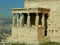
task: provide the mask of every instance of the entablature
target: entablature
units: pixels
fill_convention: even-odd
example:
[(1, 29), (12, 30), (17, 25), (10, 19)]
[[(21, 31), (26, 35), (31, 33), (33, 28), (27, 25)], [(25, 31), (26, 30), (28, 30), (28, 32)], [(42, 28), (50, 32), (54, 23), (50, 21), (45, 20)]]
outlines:
[(12, 11), (12, 13), (41, 13), (39, 12), (45, 13), (49, 13), (50, 11), (50, 9), (44, 8), (13, 8)]

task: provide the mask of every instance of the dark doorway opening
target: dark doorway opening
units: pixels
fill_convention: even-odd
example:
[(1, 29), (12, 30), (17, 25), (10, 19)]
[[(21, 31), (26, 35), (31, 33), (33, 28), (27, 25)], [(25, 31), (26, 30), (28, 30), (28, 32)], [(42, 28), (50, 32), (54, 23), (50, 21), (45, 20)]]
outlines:
[(27, 15), (28, 17), (27, 13), (23, 13), (23, 27), (25, 23), (27, 26)]
[(31, 27), (33, 25), (35, 25), (36, 13), (30, 13), (30, 23)]
[(43, 13), (38, 13), (39, 17), (39, 25), (42, 25), (42, 17)]
[(45, 24), (44, 22), (45, 30), (45, 36), (47, 36), (47, 30), (48, 26), (47, 25), (48, 13), (46, 13), (45, 15), (44, 13), (44, 18)]

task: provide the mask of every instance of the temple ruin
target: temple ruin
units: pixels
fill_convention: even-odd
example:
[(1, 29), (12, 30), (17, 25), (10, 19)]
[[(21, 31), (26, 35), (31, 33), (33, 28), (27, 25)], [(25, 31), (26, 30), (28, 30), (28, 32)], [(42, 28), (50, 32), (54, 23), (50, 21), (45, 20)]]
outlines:
[(48, 0), (45, 1), (41, 0), (43, 1), (39, 0), (25, 0), (24, 3), (24, 8), (12, 8), (12, 33), (11, 40), (9, 41), (14, 42), (24, 43), (31, 44), (35, 44), (47, 42), (51, 41), (56, 42), (60, 42), (60, 38), (59, 40), (60, 36), (60, 34), (59, 36), (60, 32), (58, 28), (58, 24), (57, 21), (55, 22), (54, 23), (55, 19), (54, 15), (57, 17), (56, 15), (59, 15), (60, 13), (59, 14), (60, 11), (57, 11), (57, 9), (60, 9), (59, 7), (60, 1), (55, 1), (57, 0), (53, 1), (52, 0), (46, 1)]

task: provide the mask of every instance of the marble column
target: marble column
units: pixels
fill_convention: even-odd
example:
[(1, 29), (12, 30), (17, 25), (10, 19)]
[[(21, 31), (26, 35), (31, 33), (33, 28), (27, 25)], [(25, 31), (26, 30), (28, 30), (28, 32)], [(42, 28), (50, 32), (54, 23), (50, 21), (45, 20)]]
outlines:
[(30, 26), (30, 16), (28, 12), (27, 21), (27, 26)]
[(42, 20), (42, 27), (44, 27), (44, 15), (43, 13)]
[(12, 21), (12, 25), (14, 28), (15, 24), (15, 15), (13, 13)]
[(39, 16), (37, 12), (36, 15), (35, 25), (38, 26), (39, 20)]

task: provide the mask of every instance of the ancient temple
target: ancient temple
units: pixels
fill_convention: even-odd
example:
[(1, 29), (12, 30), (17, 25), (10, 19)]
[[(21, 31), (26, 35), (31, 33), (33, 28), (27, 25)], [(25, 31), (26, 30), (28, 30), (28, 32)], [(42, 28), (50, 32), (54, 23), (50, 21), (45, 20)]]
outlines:
[[(11, 38), (12, 42), (26, 43), (31, 44), (35, 44), (36, 42), (36, 44), (45, 42), (52, 41), (59, 42), (60, 39), (59, 38), (60, 35), (59, 34), (60, 32), (57, 31), (59, 31), (56, 25), (57, 25), (57, 23), (53, 23), (55, 18), (54, 19), (54, 15), (57, 15), (55, 14), (59, 15), (60, 13), (59, 14), (60, 11), (57, 12), (57, 9), (60, 9), (59, 7), (60, 1), (59, 0), (55, 1), (57, 0), (54, 1), (50, 0), (49, 1), (45, 0), (46, 1), (42, 0), (43, 1), (39, 0), (25, 0), (24, 3), (24, 8), (13, 8), (12, 11), (12, 16), (13, 14), (12, 21), (12, 34)], [(52, 18), (53, 16), (53, 20)]]

